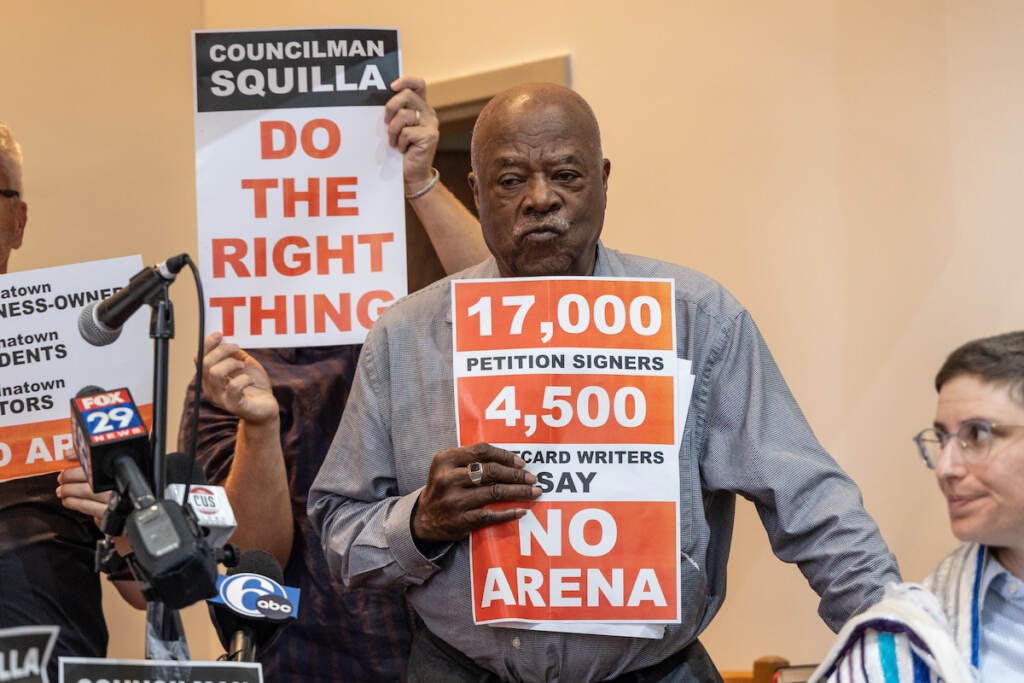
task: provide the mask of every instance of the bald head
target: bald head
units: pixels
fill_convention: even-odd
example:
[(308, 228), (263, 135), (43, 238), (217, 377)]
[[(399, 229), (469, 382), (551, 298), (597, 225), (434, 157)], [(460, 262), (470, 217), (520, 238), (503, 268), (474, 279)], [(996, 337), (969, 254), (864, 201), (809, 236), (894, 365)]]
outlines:
[(27, 218), (27, 205), (23, 198), (22, 175), (22, 156), (21, 149), (8, 126), (0, 121), (0, 190), (5, 191), (0, 196), (0, 275), (7, 272), (9, 255), (12, 250), (20, 247)]
[(473, 170), (469, 177), (485, 240), (503, 276), (588, 276), (594, 272), (598, 239), (602, 231), (610, 164), (602, 155), (599, 130), (595, 115), (583, 98), (568, 88), (551, 84), (528, 84), (509, 89), (495, 96), (481, 112), (474, 127), (471, 150)]
[(511, 126), (519, 129), (527, 117), (547, 109), (560, 110), (565, 117), (574, 122), (581, 142), (591, 145), (597, 158), (602, 158), (599, 126), (595, 114), (589, 105), (579, 94), (567, 87), (551, 83), (529, 83), (512, 87), (495, 95), (484, 107), (475, 122), (471, 142), (471, 160), (474, 172), (478, 170), (479, 157), (484, 147), (505, 129)]

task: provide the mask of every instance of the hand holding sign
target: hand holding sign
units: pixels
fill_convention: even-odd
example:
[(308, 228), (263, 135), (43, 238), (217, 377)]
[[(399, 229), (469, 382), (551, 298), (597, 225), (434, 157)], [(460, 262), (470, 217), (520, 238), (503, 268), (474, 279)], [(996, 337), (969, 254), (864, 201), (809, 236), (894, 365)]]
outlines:
[(396, 94), (385, 104), (385, 120), (388, 130), (389, 143), (403, 153), (403, 172), (406, 194), (412, 193), (426, 185), (431, 179), (432, 165), (439, 139), (438, 118), (434, 110), (426, 101), (426, 85), (424, 79), (413, 77), (403, 77), (394, 81), (390, 87)]
[[(526, 471), (523, 459), (511, 452), (483, 443), (445, 450), (435, 455), (428, 477), (428, 481), (418, 499), (412, 522), (413, 537), (419, 542), (444, 542), (461, 540), (475, 530), (521, 518), (526, 512), (521, 508), (492, 509), (483, 507), (492, 503), (515, 501), (532, 501), (541, 495), (535, 476)], [(480, 463), (481, 477), (478, 485), (470, 476), (470, 465), (474, 463)]]
[(79, 512), (92, 517), (97, 520), (102, 518), (107, 509), (111, 492), (94, 493), (82, 465), (62, 471), (58, 476), (59, 485), (55, 493), (65, 508)]
[(263, 367), (236, 344), (224, 341), (221, 332), (213, 332), (204, 341), (203, 374), (203, 394), (213, 403), (254, 425), (266, 423), (279, 415), (278, 403), (272, 392), (270, 381)]

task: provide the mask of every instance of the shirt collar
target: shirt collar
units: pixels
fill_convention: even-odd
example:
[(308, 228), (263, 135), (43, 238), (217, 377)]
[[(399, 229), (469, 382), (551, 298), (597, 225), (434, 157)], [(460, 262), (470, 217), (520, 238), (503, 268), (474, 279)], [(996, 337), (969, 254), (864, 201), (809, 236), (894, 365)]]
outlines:
[(991, 548), (986, 548), (986, 558), (980, 584), (980, 594), (983, 602), (988, 595), (990, 588), (999, 593), (1006, 601), (1024, 601), (1024, 581), (1012, 575), (998, 560)]

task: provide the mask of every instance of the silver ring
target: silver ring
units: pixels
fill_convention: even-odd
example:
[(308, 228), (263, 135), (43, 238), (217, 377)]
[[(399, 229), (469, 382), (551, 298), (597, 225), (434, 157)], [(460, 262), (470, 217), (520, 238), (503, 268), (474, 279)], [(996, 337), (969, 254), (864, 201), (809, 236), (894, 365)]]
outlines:
[(471, 462), (467, 467), (470, 480), (475, 485), (479, 485), (482, 483), (483, 475), (483, 465), (479, 462)]

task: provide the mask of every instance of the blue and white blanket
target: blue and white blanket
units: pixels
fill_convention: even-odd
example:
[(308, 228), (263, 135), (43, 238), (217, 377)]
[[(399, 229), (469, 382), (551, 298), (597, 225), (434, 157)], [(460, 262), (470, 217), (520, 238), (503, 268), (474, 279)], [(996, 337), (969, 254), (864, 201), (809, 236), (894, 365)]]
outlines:
[(878, 603), (845, 624), (825, 659), (811, 677), (808, 683), (976, 683), (979, 679), (977, 673), (980, 605), (978, 591), (986, 550), (976, 544), (964, 544), (944, 560), (924, 584), (894, 584), (887, 587), (885, 597)]

